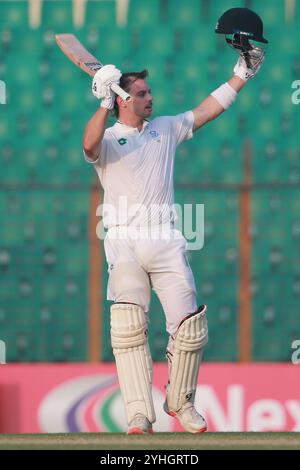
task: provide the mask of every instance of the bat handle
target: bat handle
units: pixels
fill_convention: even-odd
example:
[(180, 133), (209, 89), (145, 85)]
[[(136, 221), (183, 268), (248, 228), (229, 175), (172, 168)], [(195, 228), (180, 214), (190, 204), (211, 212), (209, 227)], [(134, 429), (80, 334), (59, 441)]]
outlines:
[(113, 83), (111, 86), (111, 89), (125, 101), (129, 99), (130, 97), (131, 96), (118, 85)]

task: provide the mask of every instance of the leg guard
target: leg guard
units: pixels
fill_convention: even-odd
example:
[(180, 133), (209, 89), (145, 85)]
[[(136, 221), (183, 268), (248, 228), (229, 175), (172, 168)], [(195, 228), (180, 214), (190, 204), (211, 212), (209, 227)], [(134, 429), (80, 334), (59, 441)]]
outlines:
[(194, 403), (196, 389), (200, 362), (202, 357), (203, 349), (208, 340), (208, 333), (206, 314), (206, 306), (202, 305), (196, 313), (189, 316), (183, 320), (174, 336), (170, 338), (167, 351), (167, 355), (169, 366), (169, 383), (167, 387), (167, 395), (166, 404), (169, 411), (176, 413), (186, 403)]
[(132, 421), (135, 415), (140, 414), (144, 415), (151, 423), (155, 422), (155, 414), (151, 390), (152, 380), (152, 361), (148, 344), (147, 333), (147, 318), (142, 308), (137, 305), (120, 303), (111, 306), (111, 340), (116, 363), (120, 387), (126, 411), (128, 422)]

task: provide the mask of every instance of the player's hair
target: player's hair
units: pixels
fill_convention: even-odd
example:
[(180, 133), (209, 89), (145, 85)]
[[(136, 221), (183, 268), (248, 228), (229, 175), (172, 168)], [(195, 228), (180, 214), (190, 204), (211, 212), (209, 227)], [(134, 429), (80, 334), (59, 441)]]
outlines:
[[(124, 90), (129, 93), (131, 86), (136, 80), (140, 79), (144, 79), (149, 76), (148, 72), (149, 71), (145, 69), (140, 72), (128, 72), (121, 75), (119, 86)], [(119, 114), (119, 107), (117, 103), (117, 100), (115, 100), (114, 109), (114, 113), (117, 118), (118, 118)]]

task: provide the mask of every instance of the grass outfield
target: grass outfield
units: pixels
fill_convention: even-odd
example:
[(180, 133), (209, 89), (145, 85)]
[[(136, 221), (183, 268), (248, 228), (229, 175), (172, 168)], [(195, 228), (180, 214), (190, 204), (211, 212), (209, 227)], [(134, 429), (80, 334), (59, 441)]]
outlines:
[(4, 434), (0, 435), (0, 450), (109, 450), (210, 450), (217, 449), (221, 450), (232, 449), (254, 449), (261, 450), (268, 449), (273, 450), (277, 449), (290, 450), (300, 449), (300, 433), (208, 433), (195, 435), (184, 433), (156, 433), (152, 435), (133, 435), (129, 436), (123, 433), (81, 433), (79, 434)]

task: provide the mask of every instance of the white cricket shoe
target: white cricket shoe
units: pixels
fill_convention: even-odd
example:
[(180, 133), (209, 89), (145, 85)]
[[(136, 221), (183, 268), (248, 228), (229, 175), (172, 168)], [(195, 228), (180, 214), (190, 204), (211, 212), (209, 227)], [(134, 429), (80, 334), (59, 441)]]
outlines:
[(168, 409), (167, 402), (165, 402), (163, 406), (165, 412), (171, 416), (177, 418), (182, 426), (187, 432), (194, 433), (199, 433), (207, 431), (207, 424), (205, 420), (196, 410), (193, 404), (188, 402), (184, 404), (178, 412), (175, 412)]
[(138, 414), (134, 416), (134, 417), (131, 421), (128, 426), (127, 434), (153, 434), (152, 424), (150, 422), (145, 416), (141, 414)]

